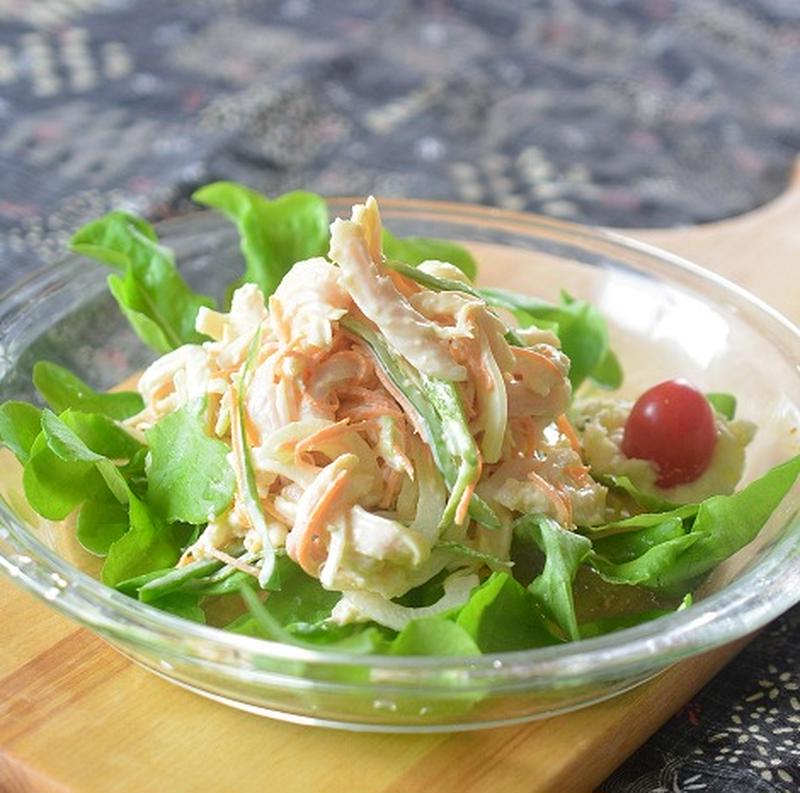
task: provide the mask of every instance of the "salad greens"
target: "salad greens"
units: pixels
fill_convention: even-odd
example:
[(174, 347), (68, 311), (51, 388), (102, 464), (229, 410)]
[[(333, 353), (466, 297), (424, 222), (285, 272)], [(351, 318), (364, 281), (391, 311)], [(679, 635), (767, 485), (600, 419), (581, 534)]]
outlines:
[(200, 306), (214, 306), (211, 299), (195, 293), (184, 280), (176, 268), (172, 252), (159, 244), (155, 231), (146, 221), (124, 212), (113, 212), (81, 228), (71, 239), (70, 246), (72, 250), (106, 264), (115, 271), (108, 279), (109, 289), (123, 312), (142, 341), (160, 353), (168, 352), (183, 344), (200, 342), (204, 339), (195, 329), (195, 319)]
[(553, 520), (540, 515), (532, 514), (519, 519), (513, 528), (522, 541), (532, 542), (545, 556), (544, 570), (528, 585), (528, 590), (542, 606), (550, 617), (570, 640), (577, 640), (580, 636), (574, 602), (573, 583), (579, 567), (590, 555), (593, 546), (586, 537), (566, 529)]
[(243, 281), (256, 283), (266, 296), (273, 293), (283, 277), (295, 262), (316, 256), (323, 256), (327, 253), (329, 237), (328, 229), (329, 221), (327, 205), (322, 197), (308, 192), (298, 191), (287, 193), (272, 201), (247, 187), (230, 182), (216, 182), (200, 188), (192, 196), (195, 201), (205, 206), (219, 210), (237, 225), (246, 266)]
[(82, 547), (91, 553), (103, 557), (107, 555), (111, 545), (128, 531), (129, 525), (128, 504), (121, 502), (109, 491), (100, 494), (96, 497), (85, 502), (81, 507), (77, 517), (76, 534), (78, 540)]
[(456, 623), (467, 632), (483, 653), (488, 653), (519, 650), (558, 643), (558, 639), (548, 625), (541, 600), (512, 577), (509, 573), (495, 572), (473, 592), (468, 602), (457, 614)]
[(59, 417), (46, 409), (40, 415), (40, 431), (32, 445), (23, 470), (23, 484), (27, 501), (41, 515), (52, 520), (63, 520), (77, 507), (87, 500), (107, 497), (111, 493), (118, 501), (127, 498), (127, 486), (125, 478), (109, 457), (129, 459), (141, 447), (132, 437), (105, 416), (66, 411)]
[(235, 487), (235, 474), (227, 460), (228, 448), (224, 442), (209, 437), (204, 426), (203, 399), (188, 403), (160, 421), (145, 434), (150, 453), (148, 476), (148, 500), (151, 505), (170, 522), (178, 521), (198, 525), (206, 521), (208, 516), (222, 513), (232, 503)]
[(41, 431), (41, 411), (32, 404), (16, 401), (8, 401), (0, 406), (0, 438), (2, 442), (16, 457), (21, 464), (25, 465), (28, 461), (32, 447)]
[(637, 487), (628, 476), (620, 475), (607, 474), (597, 476), (598, 480), (608, 487), (625, 493), (632, 498), (635, 503), (640, 507), (649, 511), (667, 511), (674, 508), (676, 505), (661, 497), (644, 491)]
[(161, 569), (176, 563), (180, 555), (181, 548), (190, 535), (183, 524), (170, 524), (156, 514), (141, 500), (131, 493), (128, 502), (129, 529), (124, 535), (110, 544), (102, 570), (102, 581), (108, 585), (113, 586), (129, 578), (146, 573), (154, 568)]
[(35, 386), (44, 399), (56, 413), (69, 409), (89, 413), (96, 413), (105, 415), (112, 419), (123, 420), (144, 409), (143, 399), (137, 392), (115, 392), (105, 393), (96, 391), (67, 369), (47, 361), (39, 361), (34, 365), (32, 378)]
[[(241, 599), (241, 615), (224, 625), (227, 630), (304, 647), (362, 654), (466, 656), (539, 647), (603, 635), (691, 605), (691, 591), (705, 573), (752, 541), (800, 476), (800, 455), (776, 467), (732, 495), (716, 495), (694, 504), (677, 504), (641, 488), (623, 474), (598, 475), (595, 480), (628, 500), (635, 514), (614, 513), (605, 521), (559, 522), (540, 505), (510, 508), (511, 487), (501, 499), (488, 481), (464, 391), (459, 384), (425, 372), (390, 344), (366, 311), (332, 314), (349, 340), (364, 348), (379, 378), (421, 440), (431, 476), (398, 486), (397, 505), (418, 497), (420, 508), (391, 515), (375, 498), (373, 513), (362, 509), (348, 530), (365, 544), (350, 552), (360, 576), (372, 571), (364, 539), (390, 533), (396, 540), (378, 560), (387, 574), (417, 549), (425, 530), (434, 534), (421, 558), (427, 574), (399, 595), (370, 595), (368, 616), (386, 609), (420, 615), (394, 630), (375, 617), (341, 625), (332, 619), (349, 595), (322, 582), (326, 564), (314, 558), (321, 541), (340, 541), (345, 532), (322, 513), (342, 495), (349, 468), (330, 484), (310, 510), (303, 565), (290, 557), (301, 552), (282, 545), (274, 516), (301, 509), (303, 496), (280, 503), (257, 478), (245, 394), (256, 388), (256, 369), (264, 363), (261, 325), (249, 341), (245, 361), (226, 393), (230, 444), (212, 431), (207, 416), (209, 396), (189, 399), (137, 431), (129, 421), (147, 407), (138, 392), (100, 393), (60, 364), (42, 361), (33, 368), (33, 381), (47, 408), (13, 401), (0, 405), (0, 441), (20, 462), (26, 500), (43, 518), (61, 522), (73, 516), (77, 539), (87, 551), (104, 559), (101, 580), (129, 596), (188, 620), (226, 622), (214, 614), (217, 601)], [(441, 302), (456, 292), (512, 314), (520, 325), (553, 330), (571, 363), (568, 377), (574, 390), (588, 381), (603, 388), (616, 389), (624, 378), (603, 317), (593, 305), (563, 291), (557, 306), (503, 289), (474, 287), (477, 265), (470, 253), (455, 243), (423, 238), (399, 238), (382, 228), (380, 238), (388, 273)], [(81, 228), (71, 240), (71, 249), (110, 267), (109, 290), (141, 340), (161, 355), (209, 340), (194, 327), (200, 307), (215, 308), (213, 299), (195, 293), (179, 273), (173, 256), (145, 220), (123, 212), (113, 212)], [(218, 181), (195, 192), (195, 201), (223, 213), (238, 229), (245, 270), (231, 281), (257, 285), (265, 298), (273, 295), (296, 261), (327, 256), (331, 244), (326, 201), (313, 193), (296, 191), (271, 200), (244, 186)], [(614, 592), (636, 587), (657, 592), (663, 607), (582, 618), (576, 579), (585, 574), (601, 577)], [(337, 434), (353, 429), (347, 420), (323, 423), (317, 417), (304, 439), (319, 446), (267, 449), (286, 472), (320, 481), (312, 456), (343, 442)], [(413, 464), (397, 418), (383, 415), (380, 424), (379, 457), (386, 461), (387, 481)], [(210, 557), (192, 557), (191, 549), (211, 523), (220, 531), (236, 520), (247, 520), (258, 541), (234, 538)], [(528, 365), (554, 369), (539, 353), (526, 357), (522, 334), (506, 328), (508, 368), (501, 386), (519, 385)], [(721, 421), (734, 419), (737, 399), (728, 393), (705, 394)], [(456, 265), (471, 282), (435, 275), (416, 266), (432, 259)], [(465, 585), (464, 571), (474, 575), (462, 598), (453, 594)], [(560, 496), (544, 483), (543, 495), (552, 500)], [(450, 327), (429, 338), (430, 345), (454, 329)], [(416, 313), (414, 323), (423, 328), (428, 318)], [(358, 476), (366, 476), (367, 464), (359, 460)], [(464, 358), (480, 371), (481, 361)], [(353, 477), (349, 487), (364, 487)]]
[(442, 261), (455, 265), (472, 281), (477, 277), (477, 264), (471, 254), (460, 245), (446, 241), (420, 237), (397, 238), (384, 227), (382, 235), (383, 252), (387, 259), (396, 261), (415, 267), (427, 260), (435, 260)]
[(608, 582), (640, 585), (655, 588), (665, 588), (688, 583), (705, 573), (752, 541), (800, 476), (800, 455), (778, 466), (733, 495), (716, 495), (699, 504), (683, 506), (661, 514), (636, 516), (616, 524), (632, 531), (595, 541), (591, 563)]
[(726, 393), (707, 393), (706, 397), (716, 411), (727, 419), (734, 419), (736, 414), (737, 404), (737, 400), (734, 395)]

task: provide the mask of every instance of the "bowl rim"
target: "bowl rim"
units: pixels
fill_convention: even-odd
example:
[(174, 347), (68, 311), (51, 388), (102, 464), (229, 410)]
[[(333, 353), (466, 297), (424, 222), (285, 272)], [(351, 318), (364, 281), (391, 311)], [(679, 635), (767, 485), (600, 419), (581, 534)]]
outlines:
[[(687, 609), (605, 635), (549, 647), (479, 655), (450, 657), (359, 655), (315, 650), (233, 633), (185, 620), (130, 598), (105, 585), (60, 557), (31, 533), (0, 498), (0, 569), (52, 606), (105, 635), (118, 633), (115, 617), (125, 617), (124, 634), (154, 647), (177, 637), (189, 647), (192, 641), (264, 658), (334, 666), (352, 666), (368, 662), (371, 667), (411, 671), (466, 669), (500, 679), (510, 666), (527, 677), (572, 675), (596, 671), (599, 663), (609, 677), (658, 658), (663, 667), (679, 659), (733, 641), (765, 625), (800, 600), (800, 564), (793, 567), (794, 576), (770, 577), (781, 569), (780, 551), (789, 551), (784, 560), (798, 550), (797, 538), (786, 536), (769, 550), (768, 557), (736, 580)], [(658, 261), (710, 283), (742, 301), (780, 327), (800, 345), (800, 329), (784, 315), (742, 287), (682, 257), (615, 231), (526, 213), (473, 204), (410, 199), (386, 198), (380, 200), (383, 216), (421, 215), (431, 220), (502, 222), (530, 234), (545, 231), (561, 233), (574, 243), (598, 243)], [(71, 253), (55, 262), (35, 269), (0, 294), (0, 306), (15, 302), (58, 278), (66, 268), (82, 259)], [(46, 576), (28, 575), (2, 548), (4, 538), (11, 538), (16, 556), (22, 551), (45, 568), (41, 571), (51, 578), (58, 576), (69, 582), (60, 598), (49, 596)], [(154, 227), (164, 235), (197, 224), (222, 221), (212, 210), (200, 210), (158, 221)], [(326, 197), (332, 214), (364, 199), (360, 196)], [(773, 598), (764, 601), (764, 586), (772, 587)], [(744, 612), (748, 619), (724, 619)]]

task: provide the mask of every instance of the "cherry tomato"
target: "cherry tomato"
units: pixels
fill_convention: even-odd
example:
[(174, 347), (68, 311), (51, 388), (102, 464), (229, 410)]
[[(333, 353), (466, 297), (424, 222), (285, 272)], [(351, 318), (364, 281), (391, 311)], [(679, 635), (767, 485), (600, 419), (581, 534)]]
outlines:
[(627, 420), (621, 448), (626, 457), (649, 460), (654, 464), (658, 472), (657, 486), (667, 488), (695, 481), (710, 467), (716, 442), (716, 429), (713, 411), (705, 396), (684, 380), (669, 380), (652, 387), (641, 395), (635, 403)]

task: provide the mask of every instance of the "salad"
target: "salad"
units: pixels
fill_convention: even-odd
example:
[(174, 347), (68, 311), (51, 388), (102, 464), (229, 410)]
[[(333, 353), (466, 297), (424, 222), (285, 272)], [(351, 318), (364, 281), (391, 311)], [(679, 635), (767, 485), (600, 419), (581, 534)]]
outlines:
[(475, 286), (476, 263), (466, 250), (448, 241), (396, 237), (382, 226), (378, 204), (372, 196), (329, 225), (327, 203), (318, 195), (296, 191), (272, 200), (234, 183), (218, 182), (198, 190), (194, 199), (225, 214), (238, 228), (245, 267), (221, 305), (192, 290), (146, 220), (118, 211), (86, 225), (73, 236), (72, 249), (109, 266), (108, 288), (140, 339), (158, 354), (132, 391), (100, 392), (52, 361), (36, 364), (32, 379), (46, 406), (11, 401), (0, 406), (0, 440), (19, 460), (28, 505), (103, 561), (101, 579), (107, 585), (176, 616), (275, 641), (336, 652), (414, 655), (466, 655), (541, 647), (597, 636), (691, 606), (692, 593), (710, 570), (753, 540), (800, 475), (799, 455), (737, 491), (755, 425), (736, 417), (736, 399), (730, 394), (705, 394), (683, 379), (656, 384), (632, 402), (613, 395), (624, 377), (603, 318), (591, 304), (563, 292), (558, 305), (507, 290)]

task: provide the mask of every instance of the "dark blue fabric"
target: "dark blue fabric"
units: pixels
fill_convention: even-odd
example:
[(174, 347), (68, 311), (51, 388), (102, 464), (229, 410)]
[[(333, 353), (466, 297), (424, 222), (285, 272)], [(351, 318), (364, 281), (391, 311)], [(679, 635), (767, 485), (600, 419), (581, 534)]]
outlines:
[[(697, 223), (748, 211), (781, 192), (800, 143), (800, 4), (791, 0), (492, 0), (370, 2), (366, 0), (171, 0), (1, 0), (0, 19), (0, 288), (62, 253), (69, 230), (113, 207), (125, 206), (157, 218), (188, 210), (187, 196), (196, 185), (222, 177), (243, 181), (272, 194), (300, 186), (330, 194), (365, 193), (462, 200), (536, 211), (577, 221), (632, 227)], [(606, 791), (797, 791), (798, 769), (800, 617), (797, 610), (777, 622), (606, 783)]]

